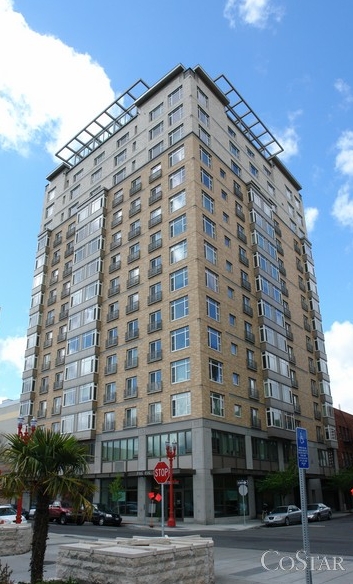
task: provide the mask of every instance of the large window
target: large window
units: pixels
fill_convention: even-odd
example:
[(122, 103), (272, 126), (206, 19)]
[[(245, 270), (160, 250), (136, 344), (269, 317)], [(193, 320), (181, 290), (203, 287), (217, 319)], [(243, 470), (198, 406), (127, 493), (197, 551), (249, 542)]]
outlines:
[(170, 317), (171, 321), (177, 320), (186, 317), (189, 313), (189, 307), (188, 296), (186, 295), (171, 302), (170, 305)]
[(189, 415), (191, 414), (191, 396), (190, 392), (185, 392), (180, 394), (176, 394), (172, 396), (172, 404), (171, 402), (172, 410), (172, 417), (176, 417), (180, 416)]
[(175, 330), (170, 332), (171, 340), (171, 351), (177, 351), (189, 347), (190, 342), (189, 335), (189, 326), (186, 326)]
[(223, 365), (224, 364), (219, 361), (213, 359), (209, 359), (209, 377), (211, 381), (213, 381), (217, 383), (223, 383)]
[(169, 233), (171, 238), (179, 235), (185, 232), (187, 227), (187, 225), (186, 214), (182, 214), (184, 215), (179, 216), (169, 223)]
[(218, 393), (212, 392), (211, 391), (210, 398), (210, 410), (212, 414), (217, 416), (224, 417), (224, 395)]
[(209, 297), (206, 297), (206, 308), (207, 316), (219, 322), (220, 320), (220, 303), (213, 299)]
[(216, 329), (209, 327), (207, 328), (208, 342), (208, 347), (213, 349), (217, 351), (221, 351), (221, 332), (216, 330)]
[(219, 276), (215, 273), (207, 269), (205, 269), (205, 281), (206, 287), (207, 287), (212, 290), (218, 292), (219, 290)]
[(187, 286), (188, 284), (188, 269), (189, 268), (185, 267), (181, 269), (174, 272), (170, 274), (170, 290), (173, 291), (180, 289)]
[(216, 224), (206, 216), (203, 216), (203, 230), (209, 237), (214, 238), (216, 237)]
[(179, 242), (173, 246), (170, 247), (170, 264), (173, 264), (183, 260), (183, 259), (187, 258), (187, 240), (181, 240), (183, 241)]
[(183, 359), (171, 362), (171, 383), (177, 383), (184, 382), (190, 380), (190, 359), (188, 358)]
[(174, 212), (180, 209), (186, 205), (186, 195), (185, 191), (182, 191), (178, 193), (169, 198), (169, 209), (170, 213)]

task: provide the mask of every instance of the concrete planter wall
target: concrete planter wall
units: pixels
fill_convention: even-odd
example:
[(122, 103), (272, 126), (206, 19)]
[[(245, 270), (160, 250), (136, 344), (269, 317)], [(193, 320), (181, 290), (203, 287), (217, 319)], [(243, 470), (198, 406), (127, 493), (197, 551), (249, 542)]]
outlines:
[(25, 524), (0, 524), (0, 537), (1, 547), (0, 554), (1, 556), (14, 555), (18, 555), (26, 553), (30, 551), (32, 542), (32, 525), (27, 523)]
[(116, 541), (100, 540), (93, 542), (84, 541), (74, 544), (60, 545), (56, 568), (56, 577), (64, 580), (71, 578), (81, 584), (92, 582), (96, 584), (115, 584), (123, 582), (125, 584), (174, 584), (179, 581), (185, 584), (215, 584), (214, 567), (214, 547), (213, 540), (196, 536), (189, 537), (116, 539)]

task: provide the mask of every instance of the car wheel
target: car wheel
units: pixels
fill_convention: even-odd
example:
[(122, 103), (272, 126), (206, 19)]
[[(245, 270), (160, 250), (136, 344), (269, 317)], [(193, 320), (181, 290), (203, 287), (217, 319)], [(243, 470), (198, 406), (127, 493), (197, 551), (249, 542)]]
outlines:
[(285, 522), (284, 522), (286, 526), (289, 526), (290, 525), (290, 521), (288, 517), (286, 517), (285, 520)]
[(319, 512), (317, 515), (317, 521), (320, 522), (321, 520), (321, 515)]
[(332, 514), (330, 511), (327, 518), (329, 520), (331, 520), (332, 516)]
[(98, 523), (99, 526), (103, 526), (104, 524), (104, 518), (102, 517), (100, 517)]
[(66, 513), (65, 515), (64, 513), (60, 515), (59, 523), (62, 525), (66, 525), (67, 523), (67, 518)]
[(85, 520), (83, 517), (81, 517), (77, 519), (76, 524), (80, 526), (84, 524)]

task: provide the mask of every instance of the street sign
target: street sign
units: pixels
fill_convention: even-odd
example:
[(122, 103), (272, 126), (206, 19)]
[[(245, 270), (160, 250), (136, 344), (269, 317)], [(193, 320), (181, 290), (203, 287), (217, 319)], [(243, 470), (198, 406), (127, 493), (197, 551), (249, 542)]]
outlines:
[(301, 427), (296, 427), (296, 437), (297, 453), (298, 469), (309, 469), (309, 456), (308, 447), (307, 434), (307, 430)]
[(166, 462), (160, 461), (162, 462), (158, 462), (154, 468), (153, 475), (154, 473), (154, 479), (155, 479), (157, 483), (162, 484), (166, 483), (169, 479), (170, 475), (170, 471), (169, 467)]

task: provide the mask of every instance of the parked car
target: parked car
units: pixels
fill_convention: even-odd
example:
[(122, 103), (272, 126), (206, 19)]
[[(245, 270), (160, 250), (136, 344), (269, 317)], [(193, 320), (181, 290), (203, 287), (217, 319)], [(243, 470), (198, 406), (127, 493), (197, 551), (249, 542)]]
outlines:
[(85, 520), (85, 513), (82, 511), (74, 511), (73, 506), (67, 501), (54, 500), (49, 506), (49, 521), (55, 521), (59, 524), (64, 525), (68, 523), (75, 523), (78, 525), (82, 525)]
[(264, 523), (267, 527), (273, 525), (289, 525), (295, 523), (301, 523), (302, 518), (302, 514), (301, 509), (294, 505), (287, 505), (285, 506), (279, 506), (272, 510), (269, 514), (264, 517)]
[(122, 518), (120, 514), (118, 509), (111, 509), (102, 504), (93, 504), (93, 510), (91, 520), (94, 525), (98, 525), (102, 526), (105, 525), (120, 526), (122, 522)]
[(35, 511), (36, 513), (36, 508), (35, 506), (31, 506), (29, 511), (28, 518), (29, 519), (34, 519)]
[(307, 513), (308, 521), (320, 521), (325, 519), (330, 520), (332, 516), (332, 512), (331, 508), (322, 503), (316, 503), (312, 504), (307, 504)]
[[(11, 505), (0, 505), (0, 523), (15, 523), (16, 521), (17, 512), (15, 508)], [(27, 521), (24, 515), (22, 515), (22, 518), (21, 522), (23, 523), (27, 523)]]

